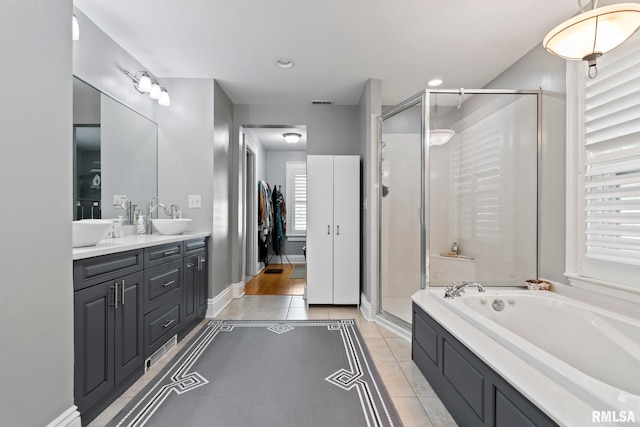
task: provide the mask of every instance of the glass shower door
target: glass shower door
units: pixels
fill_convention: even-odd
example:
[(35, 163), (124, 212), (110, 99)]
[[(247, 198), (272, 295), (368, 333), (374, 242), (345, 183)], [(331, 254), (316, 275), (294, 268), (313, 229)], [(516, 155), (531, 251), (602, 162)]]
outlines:
[(398, 113), (383, 115), (382, 128), (382, 141), (380, 149), (381, 193), (380, 216), (381, 235), (380, 248), (380, 312), (385, 315), (390, 315), (407, 323), (411, 324), (411, 296), (421, 288), (421, 261), (422, 229), (421, 218), (422, 168), (421, 131), (423, 120), (421, 97), (402, 105)]

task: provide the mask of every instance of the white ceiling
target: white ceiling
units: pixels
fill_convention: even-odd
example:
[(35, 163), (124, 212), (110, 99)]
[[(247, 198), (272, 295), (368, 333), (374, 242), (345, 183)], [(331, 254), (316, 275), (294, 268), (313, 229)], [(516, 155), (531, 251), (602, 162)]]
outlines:
[[(424, 89), (428, 80), (435, 77), (443, 78), (445, 88), (481, 88), (539, 43), (548, 31), (578, 11), (576, 0), (234, 0), (187, 0), (175, 1), (139, 0), (74, 0), (75, 5), (124, 48), (158, 77), (215, 78), (235, 104), (307, 104), (314, 100), (329, 100), (342, 105), (358, 105), (367, 78), (382, 79), (383, 104), (393, 105)], [(296, 65), (291, 69), (278, 69), (273, 62), (280, 57), (292, 58)], [(612, 3), (602, 0), (601, 6)]]

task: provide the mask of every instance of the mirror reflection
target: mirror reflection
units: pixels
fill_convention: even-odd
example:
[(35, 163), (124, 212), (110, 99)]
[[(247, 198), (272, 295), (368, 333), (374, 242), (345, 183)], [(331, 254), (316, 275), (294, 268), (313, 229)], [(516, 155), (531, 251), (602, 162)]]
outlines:
[(114, 208), (114, 203), (129, 199), (134, 205), (144, 206), (146, 202), (157, 196), (157, 124), (78, 79), (74, 78), (73, 110), (74, 178), (73, 187), (74, 201), (73, 220), (91, 218), (115, 218), (126, 215), (121, 208)]

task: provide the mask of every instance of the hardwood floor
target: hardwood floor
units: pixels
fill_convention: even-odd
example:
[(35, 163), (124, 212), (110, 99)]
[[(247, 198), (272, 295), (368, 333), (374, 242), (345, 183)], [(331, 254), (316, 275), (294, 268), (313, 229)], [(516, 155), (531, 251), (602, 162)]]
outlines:
[[(306, 278), (298, 279), (290, 279), (289, 276), (294, 268), (288, 264), (271, 264), (258, 275), (253, 277), (245, 286), (244, 291), (246, 295), (295, 295), (299, 296), (303, 295), (306, 282)], [(264, 271), (272, 268), (282, 268), (282, 273), (276, 274), (269, 274)]]

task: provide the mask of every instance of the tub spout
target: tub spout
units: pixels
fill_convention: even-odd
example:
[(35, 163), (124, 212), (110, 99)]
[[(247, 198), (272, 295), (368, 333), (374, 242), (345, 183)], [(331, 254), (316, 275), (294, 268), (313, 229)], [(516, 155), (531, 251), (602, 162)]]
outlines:
[(464, 293), (464, 288), (468, 286), (474, 286), (478, 288), (478, 292), (485, 292), (485, 288), (481, 284), (474, 282), (468, 282), (465, 281), (461, 282), (453, 282), (451, 286), (448, 286), (445, 290), (445, 298), (452, 298), (461, 296), (462, 293)]

